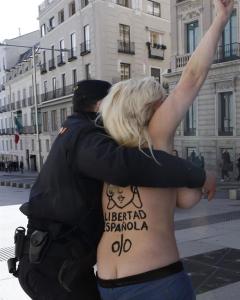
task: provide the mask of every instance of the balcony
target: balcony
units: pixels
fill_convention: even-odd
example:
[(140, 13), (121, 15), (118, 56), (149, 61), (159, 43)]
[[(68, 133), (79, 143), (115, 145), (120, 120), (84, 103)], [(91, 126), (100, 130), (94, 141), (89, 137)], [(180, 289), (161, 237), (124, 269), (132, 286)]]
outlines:
[(76, 50), (76, 48), (71, 48), (68, 52), (68, 62), (70, 62), (76, 59), (77, 59)]
[(0, 109), (0, 113), (6, 112), (6, 106), (1, 106)]
[(127, 42), (122, 40), (118, 40), (118, 52), (121, 53), (129, 54), (134, 55), (135, 53), (135, 43), (133, 42)]
[(175, 69), (178, 68), (183, 68), (188, 62), (191, 56), (191, 53), (186, 53), (188, 54), (180, 55), (175, 57)]
[(160, 60), (164, 60), (164, 53), (167, 48), (165, 45), (161, 44), (152, 44), (149, 42), (146, 43), (148, 50), (148, 57), (151, 58)]
[(55, 91), (51, 91), (46, 93), (41, 94), (41, 98), (42, 102), (45, 102), (54, 99), (59, 98), (65, 96), (72, 95), (73, 93), (73, 91), (74, 85), (71, 85), (67, 86), (63, 87), (65, 88), (56, 89)]
[(230, 44), (222, 45), (218, 47), (214, 63), (218, 63), (240, 59), (240, 43), (232, 43)]
[(56, 68), (55, 63), (55, 59), (53, 58), (49, 60), (48, 63), (49, 67), (49, 71), (54, 70)]
[(221, 136), (233, 136), (233, 127), (222, 127), (224, 128), (219, 128), (218, 131), (218, 135)]
[(23, 126), (23, 128), (22, 133), (25, 134), (35, 134), (36, 132), (36, 130), (35, 125), (30, 125), (32, 126)]
[(184, 136), (196, 136), (196, 128), (185, 128), (184, 131)]
[(47, 73), (47, 70), (46, 63), (42, 63), (41, 65), (40, 63), (40, 73), (42, 74)]
[(91, 40), (87, 40), (80, 44), (80, 55), (83, 56), (91, 52), (90, 41)]
[(63, 54), (61, 54), (57, 56), (57, 65), (60, 66), (64, 65), (66, 63), (65, 60), (65, 59)]
[(4, 129), (6, 130), (6, 134), (9, 135), (13, 135), (15, 131), (15, 129), (13, 128), (6, 128), (8, 129)]
[(6, 85), (2, 84), (0, 86), (0, 92), (3, 91), (5, 91), (5, 86)]

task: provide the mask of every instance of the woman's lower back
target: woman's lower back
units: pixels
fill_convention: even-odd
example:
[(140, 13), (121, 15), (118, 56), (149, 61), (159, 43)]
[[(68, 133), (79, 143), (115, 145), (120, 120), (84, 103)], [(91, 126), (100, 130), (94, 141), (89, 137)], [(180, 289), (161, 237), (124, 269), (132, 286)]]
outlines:
[(103, 279), (115, 279), (133, 275), (145, 272), (166, 266), (179, 260), (179, 258), (174, 233), (173, 218), (176, 201), (176, 191), (173, 189), (161, 189), (141, 188), (133, 187), (121, 188), (105, 184), (103, 194), (103, 210), (105, 221), (105, 231), (99, 244), (98, 249), (98, 260), (97, 264), (98, 276)]

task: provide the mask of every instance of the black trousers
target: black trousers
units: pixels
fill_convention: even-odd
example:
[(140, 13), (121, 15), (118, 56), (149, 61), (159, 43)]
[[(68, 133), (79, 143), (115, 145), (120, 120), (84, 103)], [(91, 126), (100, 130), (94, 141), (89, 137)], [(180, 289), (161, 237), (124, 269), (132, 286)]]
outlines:
[(19, 261), (19, 282), (23, 289), (28, 295), (28, 296), (34, 300), (100, 300), (100, 296), (97, 288), (97, 284), (93, 268), (86, 272), (84, 276), (80, 276), (76, 279), (71, 287), (71, 292), (69, 292), (62, 287), (58, 280), (58, 274), (60, 267), (62, 264), (62, 259), (54, 257), (45, 257), (43, 261), (39, 264), (33, 264), (29, 262), (28, 255), (26, 255)]

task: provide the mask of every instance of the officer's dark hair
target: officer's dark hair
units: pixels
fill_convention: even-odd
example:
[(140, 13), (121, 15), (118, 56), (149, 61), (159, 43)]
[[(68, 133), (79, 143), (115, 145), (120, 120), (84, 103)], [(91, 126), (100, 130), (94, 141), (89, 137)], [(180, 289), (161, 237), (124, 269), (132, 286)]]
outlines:
[(100, 80), (84, 80), (77, 82), (77, 83), (74, 89), (73, 102), (73, 112), (76, 113), (83, 111), (85, 111), (92, 110), (94, 106), (97, 102), (98, 101), (102, 99), (107, 95), (110, 88), (111, 88), (111, 84), (109, 82)]

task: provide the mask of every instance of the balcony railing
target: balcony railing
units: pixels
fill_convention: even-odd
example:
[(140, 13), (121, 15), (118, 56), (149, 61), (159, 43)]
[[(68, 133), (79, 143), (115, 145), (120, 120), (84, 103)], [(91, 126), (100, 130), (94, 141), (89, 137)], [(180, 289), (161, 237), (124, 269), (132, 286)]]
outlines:
[(49, 60), (49, 71), (50, 71), (56, 68), (55, 63), (55, 59), (53, 58)]
[(118, 52), (120, 53), (124, 53), (134, 55), (135, 53), (135, 43), (133, 42), (128, 42), (120, 40), (118, 40)]
[(240, 43), (233, 43), (224, 45), (218, 47), (215, 59), (215, 63), (223, 62), (228, 61), (237, 60), (235, 59), (240, 59)]
[(162, 60), (164, 60), (164, 53), (167, 47), (165, 45), (161, 44), (152, 44), (149, 42), (146, 43), (146, 44), (148, 48), (148, 54), (149, 58), (157, 59)]
[(15, 129), (13, 128), (8, 128), (6, 129), (0, 129), (0, 135), (13, 135), (15, 131)]
[(184, 135), (187, 136), (195, 136), (196, 134), (196, 128), (185, 128), (184, 131)]
[(188, 54), (180, 55), (175, 57), (175, 68), (182, 68), (186, 65), (189, 60), (191, 56), (191, 53), (186, 53)]
[(23, 128), (22, 133), (25, 134), (35, 134), (36, 132), (36, 126), (34, 125), (30, 125), (32, 126), (23, 126)]
[(71, 48), (68, 52), (68, 60), (69, 62), (74, 60), (77, 59), (76, 48)]
[(226, 127), (222, 128), (219, 128), (218, 131), (218, 135), (221, 136), (232, 136), (233, 134), (233, 127)]
[(65, 63), (65, 58), (63, 54), (61, 54), (57, 56), (57, 65), (60, 66), (64, 65), (66, 62)]
[(6, 112), (6, 106), (1, 106), (0, 109), (0, 113)]
[(54, 90), (56, 91), (52, 91), (45, 93), (41, 94), (41, 98), (42, 102), (43, 102), (57, 98), (59, 98), (65, 96), (72, 95), (73, 93), (73, 91), (74, 85), (69, 85), (62, 88)]
[(83, 56), (91, 52), (90, 41), (91, 40), (87, 40), (80, 44), (80, 55)]
[(40, 73), (43, 74), (47, 72), (47, 70), (46, 63), (42, 63), (41, 65), (40, 63)]

